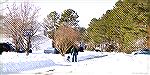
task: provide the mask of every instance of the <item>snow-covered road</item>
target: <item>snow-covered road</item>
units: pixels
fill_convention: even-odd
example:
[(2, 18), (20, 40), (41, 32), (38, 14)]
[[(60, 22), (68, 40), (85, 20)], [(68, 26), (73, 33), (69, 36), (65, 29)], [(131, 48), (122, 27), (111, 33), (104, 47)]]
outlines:
[[(37, 72), (32, 74), (47, 75), (45, 74), (50, 75), (150, 75), (150, 56), (148, 55), (129, 55), (121, 53), (111, 53), (106, 57), (100, 58), (96, 58), (88, 60), (81, 61), (76, 63), (67, 63), (73, 65), (71, 66), (56, 66), (53, 68), (45, 68), (37, 70)], [(26, 72), (27, 74), (31, 72)], [(33, 70), (32, 72), (34, 72)]]
[[(18, 64), (25, 63), (25, 64), (20, 65), (20, 67), (24, 67), (27, 64), (30, 66), (30, 67), (26, 68), (29, 70), (25, 70), (16, 72), (17, 73), (25, 75), (47, 75), (150, 75), (150, 56), (148, 55), (135, 55), (120, 53), (107, 53), (93, 52), (85, 51), (87, 52), (79, 53), (78, 58), (78, 62), (74, 63), (75, 62), (66, 62), (65, 60), (68, 55), (68, 53), (65, 58), (60, 55), (54, 54), (32, 54), (27, 57), (22, 54), (13, 54), (10, 56), (14, 58), (6, 57), (1, 57), (3, 60), (7, 58), (8, 60), (3, 61), (3, 64), (4, 64), (13, 63), (11, 62)], [(10, 72), (10, 70), (4, 70), (11, 66), (9, 65), (5, 66), (3, 65), (3, 72)], [(33, 62), (31, 63), (27, 63), (25, 62)], [(39, 63), (40, 64), (42, 65), (40, 67)], [(19, 67), (18, 68), (15, 69), (19, 69)], [(37, 64), (38, 62), (39, 64)], [(30, 65), (32, 64), (32, 66)], [(22, 60), (24, 61), (21, 61)]]

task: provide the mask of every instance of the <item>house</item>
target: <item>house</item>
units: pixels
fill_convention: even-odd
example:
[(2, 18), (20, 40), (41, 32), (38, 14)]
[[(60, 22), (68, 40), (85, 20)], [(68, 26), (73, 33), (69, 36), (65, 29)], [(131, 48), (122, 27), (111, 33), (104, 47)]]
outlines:
[(32, 46), (33, 48), (31, 49), (38, 50), (44, 50), (48, 48), (52, 48), (52, 39), (51, 39), (43, 34), (45, 34), (45, 32), (44, 28), (41, 27), (38, 31), (33, 37), (31, 40)]

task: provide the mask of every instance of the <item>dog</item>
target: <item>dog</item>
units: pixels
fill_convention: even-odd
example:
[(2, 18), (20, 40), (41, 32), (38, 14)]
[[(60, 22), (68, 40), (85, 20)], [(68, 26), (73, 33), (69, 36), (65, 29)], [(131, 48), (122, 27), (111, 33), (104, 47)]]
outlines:
[(70, 62), (70, 56), (67, 56), (67, 61)]

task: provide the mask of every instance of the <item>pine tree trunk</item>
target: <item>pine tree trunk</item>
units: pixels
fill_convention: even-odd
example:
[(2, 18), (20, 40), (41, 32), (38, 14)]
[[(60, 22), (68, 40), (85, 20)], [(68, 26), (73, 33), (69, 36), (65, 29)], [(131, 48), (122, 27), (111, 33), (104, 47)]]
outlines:
[(147, 31), (148, 35), (147, 36), (147, 47), (150, 48), (150, 26), (149, 24)]

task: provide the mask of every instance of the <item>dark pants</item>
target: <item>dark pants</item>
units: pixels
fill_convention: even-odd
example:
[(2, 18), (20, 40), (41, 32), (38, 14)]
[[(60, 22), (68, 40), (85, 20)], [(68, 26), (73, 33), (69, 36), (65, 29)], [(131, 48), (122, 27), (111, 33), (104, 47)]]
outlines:
[(77, 53), (73, 53), (72, 62), (75, 62), (73, 61), (77, 62)]

